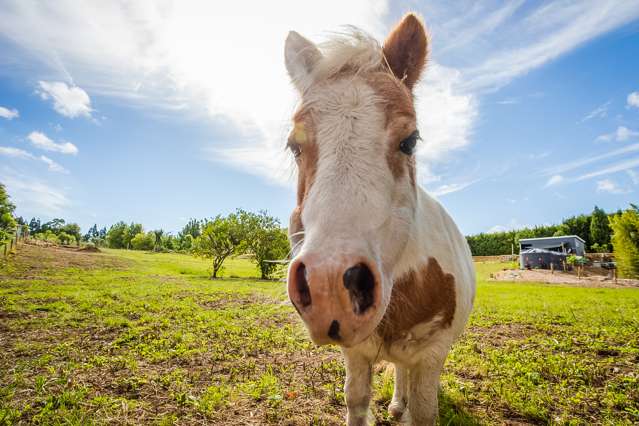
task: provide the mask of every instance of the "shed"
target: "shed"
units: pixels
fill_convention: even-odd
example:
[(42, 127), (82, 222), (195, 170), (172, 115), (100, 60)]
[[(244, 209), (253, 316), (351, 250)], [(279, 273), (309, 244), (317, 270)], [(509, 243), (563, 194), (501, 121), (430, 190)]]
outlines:
[[(584, 256), (585, 252), (585, 241), (580, 237), (576, 235), (569, 235), (565, 236), (556, 236), (550, 237), (519, 239), (520, 249), (520, 265), (522, 269), (527, 266), (535, 268), (549, 268), (550, 259), (553, 259), (552, 263), (562, 260), (568, 255)], [(544, 254), (541, 256), (537, 256), (538, 259), (531, 255), (536, 254)], [(553, 252), (562, 256), (552, 256)], [(531, 252), (531, 250), (541, 250), (536, 252)]]

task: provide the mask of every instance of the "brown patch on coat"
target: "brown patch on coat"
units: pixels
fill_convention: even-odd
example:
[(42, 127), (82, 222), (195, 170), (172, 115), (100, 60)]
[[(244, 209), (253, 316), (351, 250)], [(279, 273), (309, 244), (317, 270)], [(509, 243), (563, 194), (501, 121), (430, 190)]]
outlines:
[(389, 67), (395, 76), (403, 82), (408, 88), (412, 88), (419, 78), (425, 66), (428, 52), (428, 38), (426, 31), (422, 22), (415, 14), (409, 13), (402, 20), (391, 32), (386, 39), (383, 46), (383, 52)]
[(395, 280), (389, 305), (382, 320), (376, 330), (385, 342), (389, 343), (404, 337), (414, 326), (431, 321), (438, 315), (442, 316), (439, 326), (443, 328), (451, 326), (456, 308), (455, 281), (453, 274), (444, 272), (435, 258), (430, 257), (427, 264), (422, 266), (417, 270), (412, 270), (401, 277)]
[(399, 151), (399, 145), (402, 140), (410, 135), (416, 128), (416, 115), (411, 92), (392, 75), (386, 72), (378, 72), (368, 76), (366, 81), (373, 89), (380, 100), (385, 116), (385, 127), (389, 135), (390, 144), (387, 148), (386, 159), (394, 178), (399, 180), (408, 171), (411, 182), (415, 186), (415, 161), (413, 157), (407, 156)]
[[(301, 153), (296, 160), (298, 168), (297, 205), (301, 212), (306, 195), (309, 191), (314, 181), (317, 169), (318, 155), (318, 148), (316, 143), (314, 123), (310, 112), (306, 110), (299, 110), (294, 116), (295, 129), (299, 127), (304, 129), (304, 141), (297, 141), (301, 147)], [(294, 131), (292, 137), (296, 136)]]

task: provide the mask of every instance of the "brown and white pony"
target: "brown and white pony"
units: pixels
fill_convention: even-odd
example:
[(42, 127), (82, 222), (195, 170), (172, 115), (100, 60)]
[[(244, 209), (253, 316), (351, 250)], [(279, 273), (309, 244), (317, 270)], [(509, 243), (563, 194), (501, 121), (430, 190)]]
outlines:
[(422, 23), (414, 14), (407, 14), (388, 36), (382, 48), (374, 39), (354, 29), (350, 35), (336, 37), (320, 47), (295, 32), (289, 32), (285, 48), (286, 67), (301, 98), (288, 144), (296, 159), (298, 171), (297, 204), (290, 218), (289, 236), (294, 249), (288, 273), (289, 297), (306, 325), (312, 340), (318, 344), (334, 343), (341, 346), (346, 365), (345, 391), (349, 425), (366, 424), (370, 417), (369, 410), (372, 364), (382, 359), (395, 363), (395, 389), (389, 411), (394, 416), (419, 425), (434, 423), (437, 415), (437, 396), (440, 372), (453, 341), (462, 332), (472, 308), (475, 290), (475, 275), (470, 251), (465, 239), (443, 207), (417, 185), (414, 149), (419, 139), (412, 91), (425, 65), (429, 41)]

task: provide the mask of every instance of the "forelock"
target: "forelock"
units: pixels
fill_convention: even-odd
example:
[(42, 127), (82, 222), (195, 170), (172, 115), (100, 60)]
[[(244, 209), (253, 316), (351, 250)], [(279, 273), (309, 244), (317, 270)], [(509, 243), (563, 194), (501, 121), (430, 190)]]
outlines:
[(390, 72), (384, 58), (383, 50), (378, 41), (371, 36), (356, 27), (346, 27), (349, 29), (342, 33), (335, 34), (325, 42), (319, 44), (318, 47), (322, 53), (322, 57), (314, 67), (307, 83), (307, 88), (316, 83), (348, 75), (360, 75), (382, 71)]

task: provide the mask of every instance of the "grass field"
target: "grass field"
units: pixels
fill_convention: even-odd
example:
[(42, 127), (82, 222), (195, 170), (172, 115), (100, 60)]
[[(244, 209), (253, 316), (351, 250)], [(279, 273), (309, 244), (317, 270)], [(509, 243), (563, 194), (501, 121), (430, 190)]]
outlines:
[[(338, 349), (331, 347), (317, 348), (307, 340), (303, 327), (287, 301), (284, 283), (259, 281), (254, 267), (246, 259), (229, 261), (222, 280), (208, 280), (208, 264), (185, 255), (106, 250), (98, 254), (25, 245), (12, 259), (0, 266), (0, 424), (32, 423), (55, 424), (341, 424), (345, 410), (342, 387), (344, 373)], [(478, 264), (478, 292), (470, 326), (450, 355), (442, 378), (440, 424), (639, 424), (639, 289), (596, 289), (537, 284), (519, 284), (487, 281), (487, 276), (504, 265)], [(391, 424), (384, 410), (392, 394), (392, 372), (383, 365), (376, 369), (374, 403), (378, 424)]]

